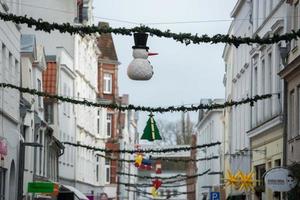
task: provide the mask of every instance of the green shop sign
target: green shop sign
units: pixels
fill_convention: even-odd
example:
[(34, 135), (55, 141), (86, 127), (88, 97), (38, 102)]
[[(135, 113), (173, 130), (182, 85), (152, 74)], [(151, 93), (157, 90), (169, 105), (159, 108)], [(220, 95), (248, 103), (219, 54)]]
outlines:
[(50, 193), (54, 192), (54, 185), (56, 184), (49, 182), (29, 182), (28, 185), (28, 193)]

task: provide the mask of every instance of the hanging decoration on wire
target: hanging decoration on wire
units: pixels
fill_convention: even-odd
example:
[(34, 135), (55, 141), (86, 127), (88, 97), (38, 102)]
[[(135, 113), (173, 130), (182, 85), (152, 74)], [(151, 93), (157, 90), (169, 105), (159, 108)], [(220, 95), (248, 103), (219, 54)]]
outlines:
[(60, 24), (56, 23), (51, 23), (38, 18), (38, 20), (31, 17), (23, 16), (17, 16), (17, 15), (0, 12), (0, 19), (4, 21), (11, 21), (17, 24), (26, 24), (30, 28), (35, 26), (35, 30), (40, 31), (44, 31), (48, 33), (57, 30), (62, 33), (89, 35), (95, 33), (103, 34), (104, 33), (111, 33), (123, 35), (131, 35), (134, 33), (148, 33), (152, 36), (153, 35), (160, 37), (170, 38), (178, 42), (183, 43), (186, 45), (192, 44), (208, 43), (215, 44), (220, 43), (224, 43), (231, 44), (237, 47), (242, 44), (246, 44), (248, 45), (256, 43), (261, 45), (264, 44), (272, 44), (277, 43), (281, 41), (287, 41), (297, 40), (300, 36), (300, 30), (293, 30), (289, 33), (286, 33), (282, 35), (274, 34), (273, 36), (265, 37), (259, 37), (258, 35), (254, 37), (245, 37), (235, 36), (227, 34), (217, 34), (213, 36), (209, 36), (206, 34), (199, 36), (196, 34), (194, 35), (190, 33), (174, 33), (169, 30), (163, 31), (145, 26), (136, 27), (132, 28), (114, 28), (108, 27), (102, 28), (95, 26), (73, 26), (69, 23), (64, 23)]
[(159, 107), (155, 107), (137, 106), (130, 104), (125, 106), (113, 103), (109, 104), (100, 103), (84, 100), (76, 100), (78, 99), (63, 96), (50, 94), (51, 93), (42, 92), (35, 89), (20, 87), (12, 84), (4, 83), (0, 83), (0, 87), (7, 88), (15, 89), (23, 93), (40, 96), (47, 98), (55, 99), (64, 102), (72, 103), (73, 104), (89, 106), (94, 107), (100, 107), (123, 111), (127, 110), (131, 110), (147, 112), (155, 112), (159, 113), (172, 112), (181, 112), (196, 111), (205, 109), (209, 110), (218, 109), (222, 109), (228, 107), (236, 106), (249, 103), (252, 107), (256, 101), (270, 98), (274, 95), (280, 97), (280, 93), (271, 94), (257, 95), (251, 98), (247, 97), (242, 99), (238, 101), (228, 101), (222, 104), (203, 104), (187, 106), (177, 106)]
[(153, 141), (158, 140), (162, 140), (161, 136), (160, 135), (159, 130), (153, 117), (154, 115), (151, 113), (150, 112), (149, 118), (147, 122), (146, 126), (143, 132), (143, 134), (141, 138), (143, 140), (147, 140), (152, 142)]
[(225, 180), (225, 185), (228, 187), (233, 187), (238, 190), (243, 191), (254, 191), (254, 184), (256, 181), (254, 178), (254, 174), (253, 172), (245, 173), (239, 170), (236, 174), (234, 174), (229, 170), (228, 169)]
[[(153, 160), (152, 162), (151, 157), (150, 155), (148, 159), (147, 160), (141, 152), (138, 152), (136, 156), (135, 155), (135, 160), (134, 164), (138, 169), (145, 170), (152, 170), (152, 166)], [(141, 149), (140, 148), (139, 144), (137, 147), (137, 150)]]
[(134, 39), (135, 45), (131, 48), (133, 48), (133, 54), (132, 54), (134, 58), (133, 60), (129, 65), (127, 71), (128, 77), (133, 80), (147, 80), (151, 79), (154, 73), (153, 70), (153, 66), (149, 63), (151, 62), (147, 59), (149, 55), (150, 56), (157, 55), (157, 53), (149, 53), (148, 51), (149, 47), (146, 46), (147, 42), (148, 34), (144, 33), (134, 33)]
[[(154, 178), (156, 179), (152, 180), (152, 184), (151, 193), (153, 197), (157, 197), (158, 195), (158, 190), (162, 185), (163, 182), (158, 178)], [(156, 162), (155, 167), (155, 172), (156, 174), (160, 174), (162, 173), (161, 168), (161, 164), (160, 162)]]
[(222, 144), (220, 142), (216, 142), (205, 144), (195, 146), (187, 147), (166, 148), (158, 149), (150, 149), (132, 150), (126, 149), (114, 150), (103, 148), (96, 148), (95, 146), (91, 146), (77, 143), (66, 142), (62, 142), (63, 144), (72, 146), (77, 147), (81, 147), (87, 149), (87, 150), (96, 151), (108, 153), (123, 153), (134, 154), (138, 152), (145, 153), (163, 153), (174, 152), (189, 151), (195, 149), (200, 149), (214, 146)]

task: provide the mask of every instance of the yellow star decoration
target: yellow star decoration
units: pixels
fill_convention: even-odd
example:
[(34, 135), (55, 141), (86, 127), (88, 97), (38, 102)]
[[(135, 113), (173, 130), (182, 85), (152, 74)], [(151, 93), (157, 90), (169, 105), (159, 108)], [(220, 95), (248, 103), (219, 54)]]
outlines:
[(157, 197), (158, 196), (158, 192), (155, 187), (152, 187), (151, 189), (151, 193), (153, 197)]
[(229, 170), (228, 169), (225, 180), (226, 186), (232, 186), (237, 187), (239, 185), (238, 174), (238, 173), (235, 175)]
[(143, 157), (140, 153), (139, 156), (138, 154), (135, 158), (135, 163), (138, 164), (139, 167), (142, 163)]
[(253, 172), (247, 173), (249, 174), (243, 173), (243, 172), (239, 170), (235, 175), (229, 170), (228, 170), (226, 175), (225, 182), (225, 183), (227, 187), (232, 186), (239, 190), (243, 191), (247, 191), (254, 190), (254, 181), (255, 183), (254, 177), (253, 179), (254, 173)]
[(249, 191), (253, 191), (254, 189), (254, 181), (253, 177), (254, 173), (252, 172), (248, 173), (248, 174), (241, 172), (240, 172), (239, 176), (240, 182), (240, 186), (239, 190)]

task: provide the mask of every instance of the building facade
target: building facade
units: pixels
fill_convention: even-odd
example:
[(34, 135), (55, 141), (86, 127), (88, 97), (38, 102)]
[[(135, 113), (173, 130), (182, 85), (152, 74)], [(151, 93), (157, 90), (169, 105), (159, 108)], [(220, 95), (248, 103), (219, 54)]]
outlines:
[[(223, 153), (222, 151), (223, 147), (223, 143), (220, 147), (219, 145), (197, 151), (197, 159), (206, 158), (216, 156), (220, 157), (217, 159), (199, 161), (197, 164), (197, 173), (203, 172), (210, 169), (210, 172), (216, 172), (216, 174), (205, 174), (204, 176), (198, 177), (197, 182), (197, 199), (209, 199), (210, 192), (220, 192), (224, 194), (222, 185), (223, 163)], [(197, 145), (201, 145), (206, 144), (213, 142), (223, 142), (223, 110), (218, 110), (205, 111), (201, 110), (199, 113), (199, 118), (197, 123), (195, 127), (197, 136)], [(220, 99), (212, 100), (201, 101), (201, 103), (222, 103), (225, 101)], [(225, 199), (223, 195), (221, 199)]]
[[(0, 197), (7, 199), (15, 199), (17, 194), (18, 186), (18, 176), (19, 154), (20, 141), (23, 139), (20, 133), (20, 117), (19, 115), (20, 111), (19, 107), (20, 101), (20, 93), (16, 90), (0, 88), (0, 129), (1, 162), (0, 165)], [(20, 86), (20, 29), (15, 23), (1, 21), (0, 24), (1, 60), (0, 65), (0, 82), (4, 83), (8, 83)], [(15, 5), (8, 1), (1, 1), (0, 6), (0, 11), (6, 13), (11, 13), (20, 14), (20, 4)]]
[[(44, 114), (45, 106), (43, 97), (28, 95), (30, 94), (21, 94), (21, 109), (20, 116), (22, 121), (21, 128), (21, 132), (24, 140), (20, 144), (20, 151), (19, 168), (20, 172), (19, 177), (23, 184), (23, 190), (18, 193), (19, 200), (23, 195), (28, 199), (32, 198), (36, 199), (45, 198), (41, 195), (33, 195), (27, 193), (27, 187), (30, 182), (40, 181), (57, 182), (58, 180), (58, 159), (63, 153), (64, 147), (60, 141), (53, 135), (54, 131), (45, 119)], [(46, 62), (45, 54), (43, 46), (36, 44), (35, 37), (34, 35), (21, 35), (21, 75), (21, 83), (22, 87), (34, 89), (41, 92), (45, 91), (43, 83), (43, 74), (47, 67)]]
[[(299, 168), (300, 157), (299, 140), (299, 121), (300, 117), (299, 115), (300, 103), (299, 105), (300, 97), (300, 82), (299, 67), (300, 63), (299, 58), (300, 58), (299, 49), (299, 41), (291, 41), (291, 43), (287, 44), (284, 49), (286, 54), (283, 56), (285, 68), (282, 69), (279, 74), (284, 81), (284, 119), (285, 125), (284, 129), (283, 146), (284, 158), (283, 162), (284, 166), (291, 167), (295, 167), (297, 172)], [(289, 3), (287, 9), (289, 13), (293, 13), (287, 19), (288, 21), (287, 26), (287, 31), (298, 30), (300, 26), (298, 17), (299, 17), (299, 1), (286, 1)], [(294, 199), (300, 196), (299, 187), (297, 189), (287, 195), (293, 194)]]
[[(256, 179), (261, 181), (256, 183), (255, 192), (252, 196), (255, 199), (281, 199), (281, 194), (266, 188), (263, 183), (263, 175), (265, 171), (275, 167), (282, 166), (283, 154), (283, 84), (278, 75), (278, 73), (283, 67), (280, 54), (280, 47), (283, 43), (268, 45), (253, 45), (250, 53), (251, 59), (250, 64), (252, 73), (251, 77), (252, 87), (251, 96), (266, 94), (273, 94), (272, 98), (263, 100), (255, 103), (251, 110), (250, 128), (247, 132), (250, 139), (251, 167), (256, 175)], [(252, 13), (253, 21), (253, 35), (259, 35), (260, 37), (269, 36), (276, 34), (280, 35), (286, 33), (286, 26), (287, 4), (283, 1), (274, 1), (268, 2), (254, 1)]]
[[(51, 77), (56, 81), (51, 86), (51, 93), (57, 94), (74, 98), (81, 100), (97, 101), (98, 87), (97, 79), (98, 77), (98, 57), (100, 53), (97, 44), (96, 35), (91, 35), (85, 36), (65, 34), (55, 31), (50, 34), (42, 32), (35, 32), (34, 30), (24, 26), (21, 32), (28, 33), (34, 33), (38, 43), (43, 42), (48, 63), (47, 70), (50, 69)], [(97, 131), (97, 110), (96, 108), (51, 101), (47, 100), (47, 111), (46, 116), (48, 121), (52, 120), (53, 134), (63, 142), (67, 141), (73, 143), (78, 143), (102, 148), (106, 147), (101, 139)], [(69, 145), (65, 147), (65, 153), (61, 158), (59, 163), (60, 169), (63, 172), (60, 178), (61, 182), (70, 188), (75, 188), (83, 193), (88, 197), (92, 199), (103, 192), (104, 181), (102, 173), (105, 167), (105, 162), (99, 158), (95, 152), (89, 151), (83, 148), (76, 148)], [(26, 7), (22, 10), (22, 14), (35, 18), (42, 18), (47, 21), (52, 22), (63, 23), (67, 22), (75, 26), (79, 26), (92, 25), (93, 21), (92, 12), (92, 0), (85, 1), (81, 0), (77, 1), (72, 0), (60, 1), (47, 0), (42, 2), (35, 0), (30, 0), (30, 4), (39, 5), (38, 7)], [(103, 121), (98, 127), (103, 127)], [(45, 7), (54, 9), (45, 9)]]
[[(238, 195), (245, 199), (248, 196), (254, 199), (267, 199), (280, 198), (282, 194), (274, 193), (264, 187), (263, 180), (263, 175), (266, 170), (282, 165), (283, 155), (283, 84), (277, 73), (283, 68), (281, 56), (281, 49), (285, 44), (281, 42), (277, 44), (265, 45), (241, 45), (237, 48), (232, 46), (226, 45), (223, 56), (226, 66), (226, 72), (224, 81), (226, 89), (226, 100), (236, 100), (257, 95), (272, 94), (272, 98), (259, 101), (251, 105), (242, 105), (225, 110), (225, 145), (225, 152), (229, 149), (228, 155), (231, 159), (225, 159), (225, 168), (230, 169), (234, 174), (238, 169), (248, 173), (252, 170), (256, 175), (256, 180), (261, 180), (256, 183), (255, 193), (251, 195), (231, 188), (227, 188), (227, 196), (234, 196)], [(287, 15), (288, 17), (287, 6), (285, 1), (274, 0), (270, 1), (258, 1), (260, 0), (247, 1), (239, 0), (232, 12), (233, 21), (229, 30), (229, 35), (254, 37), (257, 35), (261, 37), (269, 36), (286, 33)], [(244, 21), (238, 19), (249, 19)], [(226, 146), (231, 147), (226, 150)]]
[[(98, 101), (104, 103), (113, 103), (121, 105), (128, 105), (129, 102), (128, 95), (119, 96), (118, 75), (118, 69), (119, 63), (113, 39), (111, 34), (102, 34), (98, 39), (98, 46), (101, 53), (98, 60), (98, 86), (99, 90), (98, 97)], [(128, 122), (129, 112), (123, 112), (111, 109), (107, 109), (104, 117), (106, 120), (106, 129), (103, 137), (105, 144), (106, 149), (117, 150), (122, 146), (124, 149), (126, 145), (120, 140), (135, 139), (131, 138), (125, 138), (123, 134), (130, 134), (129, 129)], [(117, 171), (121, 171), (122, 163), (115, 160), (110, 160), (106, 159), (105, 164), (105, 178), (106, 176), (104, 192), (108, 194), (109, 198), (118, 199), (124, 199), (125, 194), (120, 192), (121, 190), (121, 186), (117, 184), (120, 180), (119, 180), (117, 175)], [(105, 156), (116, 158), (120, 158), (122, 155), (114, 153), (115, 154), (108, 154)], [(100, 22), (98, 27), (107, 27), (110, 25), (104, 22)]]
[[(46, 92), (53, 95), (59, 95), (71, 97), (74, 96), (75, 91), (74, 88), (74, 83), (75, 75), (73, 62), (72, 58), (63, 47), (57, 47), (57, 55), (49, 55), (46, 57), (47, 67), (43, 75), (43, 81), (44, 87)], [(56, 100), (47, 98), (44, 100), (45, 114), (45, 119), (57, 135), (60, 141), (69, 141), (74, 143), (76, 138), (75, 125), (75, 114), (74, 105), (69, 103), (61, 103)], [(66, 185), (75, 186), (75, 151), (74, 147), (69, 147), (65, 149), (64, 154), (60, 157), (59, 164), (59, 179), (60, 183)]]
[[(243, 171), (247, 173), (251, 171), (250, 156), (248, 152), (245, 154), (240, 154), (239, 151), (250, 148), (249, 139), (246, 134), (249, 129), (250, 111), (250, 106), (246, 104), (230, 108), (226, 108), (224, 111), (224, 162), (224, 172), (231, 171), (235, 173), (239, 170)], [(238, 101), (250, 95), (251, 83), (251, 71), (249, 66), (250, 54), (249, 56), (250, 46), (245, 45), (241, 45), (237, 48), (231, 45), (226, 45), (224, 49), (223, 56), (225, 63), (225, 74), (224, 78), (225, 92), (225, 97), (226, 101)], [(233, 19), (228, 32), (229, 35), (242, 36), (251, 36), (252, 30), (250, 18), (252, 5), (247, 1), (242, 1), (238, 0), (231, 13)], [(239, 196), (245, 199), (245, 195), (241, 192), (232, 188), (225, 187), (227, 197)], [(244, 21), (240, 20), (241, 19), (250, 19)]]

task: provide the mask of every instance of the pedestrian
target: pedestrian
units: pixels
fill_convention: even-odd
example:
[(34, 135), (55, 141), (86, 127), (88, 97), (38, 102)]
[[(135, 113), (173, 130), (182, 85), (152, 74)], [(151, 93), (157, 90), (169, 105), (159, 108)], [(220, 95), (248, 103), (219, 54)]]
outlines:
[(100, 200), (108, 200), (108, 195), (105, 193), (101, 193), (100, 196)]

